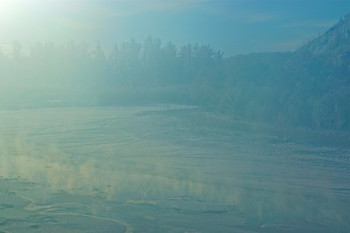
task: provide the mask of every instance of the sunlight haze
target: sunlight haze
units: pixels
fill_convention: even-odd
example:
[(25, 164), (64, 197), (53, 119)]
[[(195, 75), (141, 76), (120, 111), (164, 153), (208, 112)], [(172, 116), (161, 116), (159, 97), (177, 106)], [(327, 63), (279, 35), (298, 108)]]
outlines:
[(346, 0), (0, 0), (0, 233), (249, 233), (350, 233), (350, 3)]
[(340, 15), (345, 14), (350, 7), (350, 2), (341, 0), (334, 1), (324, 0), (317, 2), (309, 0), (304, 1), (278, 0), (269, 1), (253, 0), (246, 1), (240, 0), (180, 0), (176, 1), (158, 0), (107, 0), (101, 1), (89, 0), (0, 0), (0, 16), (1, 34), (0, 43), (4, 48), (14, 41), (21, 41), (27, 48), (38, 42), (51, 42), (63, 44), (70, 40), (87, 42), (94, 45), (99, 40), (105, 49), (111, 49), (115, 43), (133, 39), (142, 40), (151, 35), (160, 38), (164, 41), (171, 41), (177, 44), (195, 43), (210, 44), (216, 48), (224, 51), (227, 56), (240, 53), (293, 50), (302, 44), (306, 39), (323, 32), (338, 20)]

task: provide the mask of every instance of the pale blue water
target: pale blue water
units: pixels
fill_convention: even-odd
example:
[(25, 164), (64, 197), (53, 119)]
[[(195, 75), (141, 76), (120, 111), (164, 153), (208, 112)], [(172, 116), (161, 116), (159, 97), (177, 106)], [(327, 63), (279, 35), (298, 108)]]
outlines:
[(64, 108), (0, 111), (0, 232), (160, 232), (350, 232), (350, 153), (347, 149), (291, 143), (272, 143), (266, 135), (233, 127), (218, 126), (214, 117), (208, 114), (184, 114), (192, 109), (170, 110), (175, 106), (159, 107)]

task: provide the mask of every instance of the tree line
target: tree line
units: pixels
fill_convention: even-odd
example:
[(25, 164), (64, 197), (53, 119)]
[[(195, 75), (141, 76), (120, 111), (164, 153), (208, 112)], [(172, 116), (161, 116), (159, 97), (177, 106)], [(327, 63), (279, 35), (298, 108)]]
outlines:
[(160, 39), (149, 36), (142, 43), (133, 40), (116, 45), (108, 54), (104, 51), (99, 43), (92, 47), (85, 43), (77, 43), (72, 41), (62, 46), (58, 46), (51, 43), (38, 43), (29, 50), (25, 52), (19, 42), (14, 42), (10, 52), (6, 54), (0, 52), (0, 73), (3, 84), (33, 87), (31, 86), (78, 88), (90, 87), (115, 85), (119, 88), (130, 88), (177, 85), (190, 83), (194, 80), (208, 75), (212, 68), (222, 62), (223, 52), (214, 50), (210, 45), (189, 44), (177, 47), (171, 42), (163, 44)]
[(231, 116), (271, 123), (283, 127), (303, 127), (319, 129), (350, 130), (350, 65), (348, 57), (349, 49), (340, 49), (337, 54), (317, 54), (309, 50), (323, 44), (305, 46), (294, 52), (278, 53), (262, 53), (224, 57), (222, 52), (214, 49), (209, 45), (190, 44), (178, 46), (170, 42), (164, 44), (160, 39), (149, 36), (142, 42), (131, 40), (117, 45), (107, 54), (98, 42), (93, 48), (86, 43), (71, 42), (60, 46), (49, 43), (38, 43), (26, 52), (18, 42), (13, 43), (12, 48), (7, 54), (0, 53), (0, 75), (1, 89), (30, 90), (37, 92), (55, 92), (61, 95), (72, 95), (83, 92), (83, 97), (94, 97), (94, 104), (147, 103), (175, 103), (199, 105), (207, 111), (215, 111)]

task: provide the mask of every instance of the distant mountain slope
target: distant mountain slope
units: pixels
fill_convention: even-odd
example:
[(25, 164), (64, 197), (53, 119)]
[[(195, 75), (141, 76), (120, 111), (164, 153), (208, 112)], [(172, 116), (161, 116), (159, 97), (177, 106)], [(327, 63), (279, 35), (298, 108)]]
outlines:
[(337, 24), (332, 27), (325, 33), (310, 41), (300, 48), (297, 52), (305, 51), (305, 50), (315, 55), (345, 54), (350, 52), (350, 13), (342, 18)]
[(226, 84), (216, 98), (216, 106), (219, 110), (233, 113), (242, 117), (269, 122), (278, 126), (303, 127), (336, 130), (350, 130), (350, 14), (348, 14), (335, 25), (323, 34), (310, 41), (292, 53), (272, 53), (244, 55), (226, 59)]

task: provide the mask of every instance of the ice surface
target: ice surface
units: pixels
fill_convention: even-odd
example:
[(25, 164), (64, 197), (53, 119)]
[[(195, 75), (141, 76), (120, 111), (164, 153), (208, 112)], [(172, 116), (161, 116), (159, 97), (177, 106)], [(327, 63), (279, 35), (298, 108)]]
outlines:
[(214, 118), (187, 108), (172, 106), (148, 107), (62, 108), (0, 111), (0, 231), (5, 232), (200, 232), (345, 232), (350, 230), (350, 167), (350, 152), (346, 149), (320, 147), (291, 143), (273, 143), (261, 134), (236, 127), (219, 126)]

